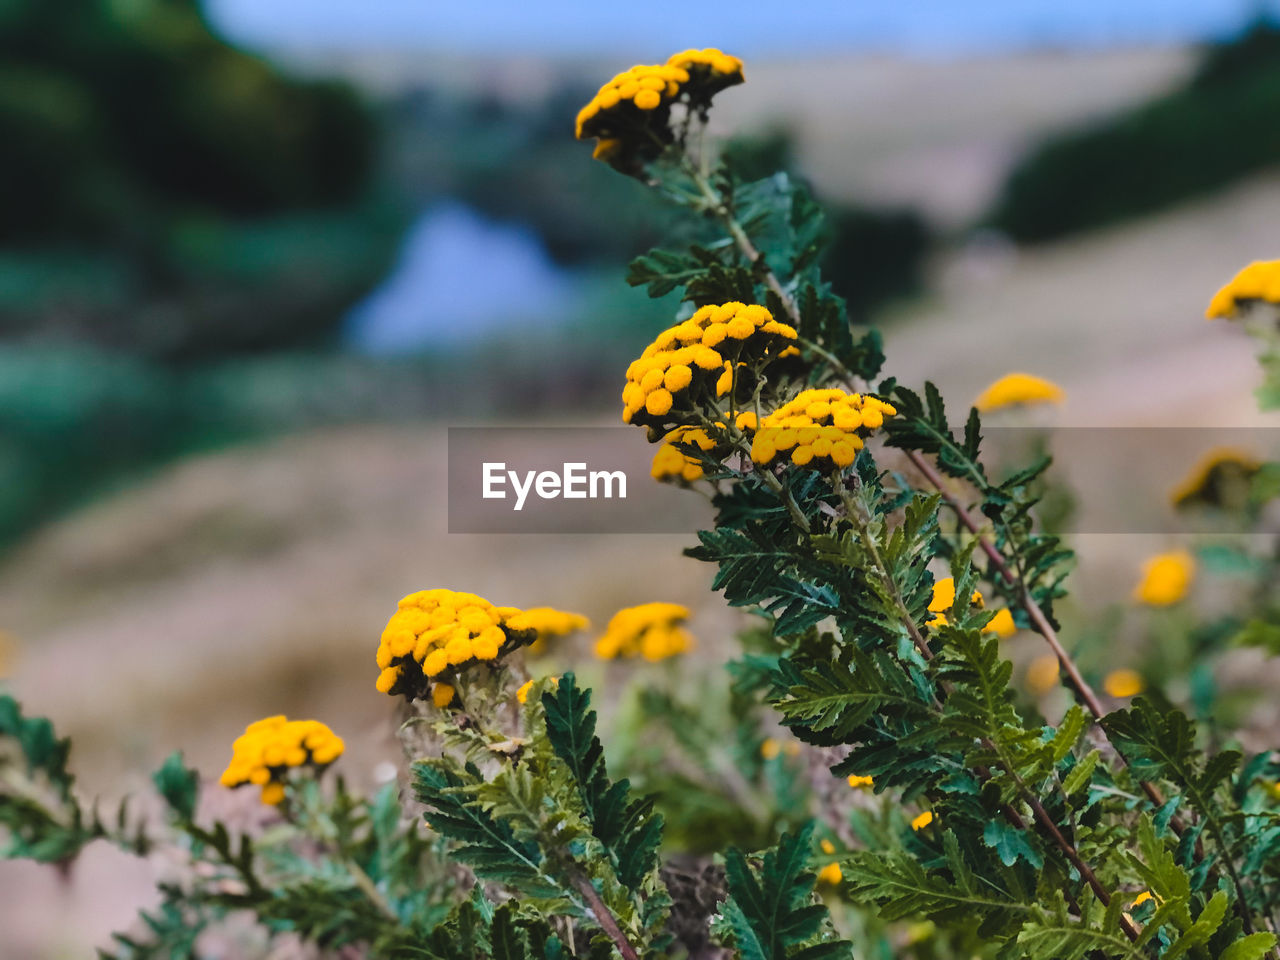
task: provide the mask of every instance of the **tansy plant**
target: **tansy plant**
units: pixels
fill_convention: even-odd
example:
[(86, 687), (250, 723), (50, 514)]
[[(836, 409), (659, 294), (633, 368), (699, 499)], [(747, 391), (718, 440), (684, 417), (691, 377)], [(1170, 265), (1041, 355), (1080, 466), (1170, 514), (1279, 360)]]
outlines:
[[(199, 778), (175, 757), (155, 777), (169, 812), (164, 824), (82, 805), (67, 769), (68, 743), (2, 699), (0, 816), (10, 853), (69, 866), (85, 843), (102, 838), (139, 852), (168, 843), (183, 863), (136, 934), (118, 936), (113, 956), (203, 957), (201, 932), (237, 912), (253, 915), (267, 939), (288, 934), (349, 956), (527, 959), (742, 956), (743, 960), (828, 960), (856, 957), (1129, 958), (1275, 958), (1280, 882), (1279, 762), (1269, 749), (1241, 749), (1228, 728), (1207, 739), (1169, 690), (1126, 665), (1081, 669), (1056, 618), (1073, 554), (1034, 517), (1047, 459), (1000, 476), (984, 463), (981, 410), (1062, 400), (1058, 386), (1024, 373), (994, 382), (956, 428), (936, 387), (911, 388), (885, 373), (879, 334), (853, 328), (819, 269), (827, 233), (819, 206), (785, 173), (747, 183), (717, 159), (703, 129), (714, 97), (744, 80), (742, 62), (717, 50), (694, 50), (614, 76), (577, 116), (577, 137), (596, 140), (595, 156), (686, 212), (691, 245), (654, 249), (634, 262), (627, 279), (656, 297), (680, 291), (679, 312), (619, 377), (621, 419), (655, 446), (654, 477), (705, 491), (716, 519), (687, 553), (716, 567), (714, 590), (753, 616), (725, 682), (687, 691), (645, 678), (694, 646), (687, 608), (650, 597), (618, 613), (592, 641), (598, 658), (626, 662), (639, 681), (622, 703), (613, 761), (607, 765), (590, 694), (571, 672), (529, 674), (525, 657), (589, 626), (578, 615), (546, 608), (520, 609), (452, 589), (428, 589), (399, 600), (371, 657), (375, 689), (398, 705), (409, 767), (402, 786), (362, 799), (326, 770), (344, 750), (339, 737), (318, 721), (260, 720), (234, 746), (222, 788), (253, 784), (269, 807), (270, 829), (228, 825), (197, 803)], [(1142, 570), (1135, 604), (1171, 615), (1187, 603), (1197, 564), (1181, 546)], [(1280, 301), (1271, 270), (1256, 266), (1210, 309), (1226, 315), (1248, 300)], [(1260, 590), (1239, 633), (1277, 653), (1274, 598)], [(1042, 646), (1024, 696), (1000, 644), (1015, 633)], [(610, 772), (624, 767), (644, 790)]]

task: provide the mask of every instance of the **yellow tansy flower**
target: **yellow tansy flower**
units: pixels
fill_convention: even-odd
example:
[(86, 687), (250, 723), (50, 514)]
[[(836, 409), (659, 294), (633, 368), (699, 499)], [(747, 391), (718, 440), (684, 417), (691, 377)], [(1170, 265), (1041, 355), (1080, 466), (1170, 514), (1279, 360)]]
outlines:
[(627, 173), (636, 174), (645, 163), (658, 155), (666, 145), (676, 141), (676, 132), (670, 122), (672, 105), (680, 101), (691, 114), (704, 113), (715, 94), (728, 87), (743, 82), (742, 61), (713, 48), (703, 50), (687, 50), (674, 55), (663, 65), (636, 65), (610, 79), (579, 112), (576, 119), (575, 132), (578, 139), (597, 138), (597, 147), (592, 155)]
[(738, 302), (702, 306), (688, 319), (661, 332), (628, 367), (622, 397), (624, 422), (663, 430), (693, 416), (695, 399), (700, 396), (724, 396), (732, 387), (732, 370), (729, 357), (761, 359), (798, 336), (793, 327), (775, 320), (766, 307)]
[[(838, 885), (843, 879), (842, 871), (838, 863), (830, 863), (819, 870), (817, 877), (819, 883), (831, 885)], [(824, 838), (819, 841), (819, 846), (822, 853), (829, 856), (835, 854), (837, 847), (828, 839)]]
[(973, 405), (980, 411), (987, 412), (1006, 407), (1051, 403), (1058, 404), (1064, 400), (1065, 394), (1061, 387), (1046, 379), (1024, 373), (1010, 373), (990, 384), (975, 400)]
[(1188, 551), (1178, 550), (1153, 556), (1144, 562), (1141, 579), (1134, 591), (1134, 598), (1137, 602), (1152, 606), (1168, 606), (1176, 603), (1186, 597), (1195, 575), (1195, 559)]
[(848, 785), (852, 788), (873, 788), (874, 781), (872, 776), (850, 775), (847, 778)]
[(1145, 690), (1145, 684), (1141, 675), (1132, 669), (1118, 669), (1107, 674), (1104, 680), (1104, 688), (1109, 695), (1116, 698), (1127, 698), (1135, 696)]
[[(935, 581), (928, 611), (935, 615), (927, 622), (928, 626), (940, 627), (948, 623), (946, 614), (955, 604), (955, 589), (954, 578), (946, 577)], [(999, 638), (1003, 639), (1017, 632), (1017, 628), (1009, 609), (999, 609), (983, 628), (983, 632), (996, 634)], [(971, 603), (980, 608), (984, 606), (984, 598), (981, 592), (975, 590), (971, 598)]]
[(926, 810), (915, 817), (911, 822), (911, 829), (917, 832), (927, 827), (934, 822), (935, 818), (934, 811)]
[(1242, 499), (1247, 499), (1249, 482), (1262, 468), (1261, 462), (1247, 451), (1224, 447), (1209, 451), (1196, 463), (1186, 477), (1171, 491), (1170, 502), (1179, 507), (1198, 503), (1222, 506), (1232, 506)]
[(289, 721), (281, 714), (251, 723), (232, 745), (232, 758), (220, 778), (221, 785), (232, 788), (252, 784), (262, 788), (261, 797), (263, 804), (276, 805), (284, 799), (284, 779), (289, 769), (306, 766), (319, 770), (333, 762), (344, 750), (344, 742), (324, 724), (316, 720)]
[(1256, 301), (1280, 303), (1280, 260), (1252, 262), (1241, 270), (1225, 285), (1216, 292), (1206, 310), (1206, 319), (1227, 318), (1235, 315), (1241, 303)]
[[(516, 698), (519, 704), (523, 705), (527, 703), (528, 696), (536, 680), (530, 679), (520, 686), (516, 692)], [(548, 679), (553, 686), (558, 686), (559, 676), (553, 676)]]
[(596, 642), (595, 654), (602, 659), (627, 658), (641, 656), (650, 661), (656, 661), (683, 653), (692, 648), (693, 638), (682, 625), (689, 616), (688, 608), (675, 603), (654, 602), (619, 610), (610, 621), (605, 632)]
[(996, 611), (992, 619), (983, 627), (984, 631), (994, 633), (1001, 639), (1007, 638), (1017, 632), (1017, 627), (1011, 612), (1006, 607)]
[(881, 427), (885, 418), (897, 414), (893, 406), (873, 396), (850, 393), (838, 388), (807, 389), (761, 420), (752, 441), (751, 459), (758, 464), (770, 463), (780, 454), (789, 452), (789, 461), (796, 465), (826, 472), (850, 466), (864, 445), (864, 437)]
[(660, 481), (673, 481), (694, 482), (704, 475), (703, 463), (694, 456), (684, 452), (681, 447), (695, 448), (708, 453), (718, 447), (718, 440), (712, 437), (703, 428), (684, 426), (669, 432), (653, 458), (650, 476)]
[(537, 607), (526, 609), (506, 619), (506, 624), (510, 629), (519, 631), (534, 630), (537, 638), (528, 646), (528, 653), (535, 656), (545, 653), (549, 640), (563, 637), (588, 628), (589, 622), (586, 616), (549, 607)]
[(498, 607), (478, 595), (441, 589), (416, 592), (402, 599), (382, 634), (376, 658), (380, 673), (375, 686), (380, 692), (404, 696), (409, 700), (430, 698), (440, 707), (453, 701), (453, 678), (472, 663), (496, 661), (502, 654), (537, 640), (539, 627), (546, 629), (575, 623), (577, 615), (541, 608), (529, 612), (512, 607)]
[(435, 706), (442, 709), (452, 703), (455, 697), (456, 691), (452, 685), (445, 683), (435, 683), (432, 688), (432, 699)]
[(1054, 689), (1058, 684), (1059, 678), (1060, 664), (1057, 657), (1051, 654), (1046, 654), (1036, 657), (1029, 665), (1026, 672), (1026, 682), (1031, 691), (1038, 695), (1043, 695)]
[(763, 759), (768, 760), (772, 760), (781, 754), (781, 744), (777, 739), (770, 737), (763, 740), (760, 747), (760, 753)]

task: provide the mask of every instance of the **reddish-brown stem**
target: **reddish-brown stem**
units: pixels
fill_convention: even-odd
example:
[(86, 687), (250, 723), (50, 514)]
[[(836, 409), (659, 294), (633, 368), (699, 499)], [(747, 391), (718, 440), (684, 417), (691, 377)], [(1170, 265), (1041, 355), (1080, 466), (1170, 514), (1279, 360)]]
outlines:
[(939, 493), (963, 525), (976, 537), (978, 544), (994, 568), (1007, 584), (1018, 589), (1020, 603), (1036, 630), (1046, 641), (1064, 669), (1071, 685), (1096, 719), (1100, 719), (1106, 712), (1097, 696), (1060, 643), (1056, 632), (1040, 607), (1008, 567), (1006, 560), (996, 547), (982, 532), (982, 527), (948, 488), (943, 477), (919, 452), (909, 450), (905, 453), (913, 465)]
[(576, 879), (576, 887), (586, 900), (599, 925), (614, 943), (625, 960), (639, 960), (638, 954), (621, 929), (616, 919), (594, 888), (589, 878), (581, 876)]
[[(1010, 569), (1003, 555), (982, 532), (982, 526), (948, 487), (942, 475), (917, 451), (906, 451), (906, 455), (913, 465), (939, 493), (962, 524), (974, 536), (993, 567), (1007, 584), (1017, 588), (1019, 601), (1035, 629), (1049, 645), (1067, 676), (1069, 683), (1096, 720), (1102, 719), (1106, 712), (1093, 689), (1083, 677), (1074, 661), (1061, 645), (1057, 634), (1044, 612)], [(1140, 784), (1150, 800), (1158, 806), (1164, 803), (1163, 796), (1154, 784), (1144, 781)]]

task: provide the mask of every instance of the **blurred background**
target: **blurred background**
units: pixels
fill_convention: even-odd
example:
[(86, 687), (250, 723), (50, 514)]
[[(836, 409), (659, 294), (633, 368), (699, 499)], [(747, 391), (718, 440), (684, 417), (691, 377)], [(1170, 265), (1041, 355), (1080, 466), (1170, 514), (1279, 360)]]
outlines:
[[(612, 73), (688, 46), (716, 45), (745, 59), (747, 83), (718, 98), (712, 126), (746, 177), (786, 168), (810, 183), (831, 218), (827, 271), (855, 317), (885, 330), (890, 371), (911, 384), (933, 377), (957, 406), (1012, 368), (1060, 382), (1070, 398), (1055, 422), (1083, 426), (1257, 426), (1253, 345), (1236, 331), (1200, 319), (1210, 293), (1246, 261), (1280, 253), (1280, 5), (1231, 0), (822, 2), (752, 7), (729, 3), (618, 5), (307, 0), (3, 0), (0, 16), (0, 682), (74, 738), (84, 788), (118, 798), (173, 748), (215, 777), (245, 723), (272, 712), (320, 717), (348, 738), (347, 776), (368, 783), (396, 753), (387, 700), (373, 693), (375, 639), (401, 594), (432, 585), (474, 590), (499, 603), (581, 609), (600, 627), (617, 607), (659, 598), (691, 604), (707, 671), (727, 656), (736, 619), (707, 590), (711, 571), (679, 556), (687, 537), (465, 537), (446, 534), (444, 428), (472, 423), (614, 423), (621, 371), (677, 307), (624, 285), (625, 266), (674, 222), (642, 185), (613, 173), (571, 136), (574, 113)], [(80, 957), (147, 902), (152, 867), (91, 853), (72, 879), (0, 862), (0, 958)], [(1082, 537), (1076, 603), (1092, 608), (1124, 596), (1155, 537)], [(588, 680), (611, 682), (586, 661)]]

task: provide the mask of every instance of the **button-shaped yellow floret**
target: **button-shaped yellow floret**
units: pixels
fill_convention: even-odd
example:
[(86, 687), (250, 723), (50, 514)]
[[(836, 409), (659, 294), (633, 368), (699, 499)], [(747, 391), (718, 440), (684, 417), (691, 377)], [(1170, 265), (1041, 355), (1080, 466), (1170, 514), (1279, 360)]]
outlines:
[(436, 683), (432, 690), (432, 699), (435, 706), (442, 709), (452, 703), (456, 692), (454, 686), (444, 683)]

